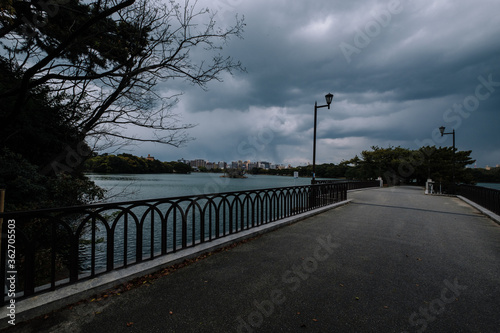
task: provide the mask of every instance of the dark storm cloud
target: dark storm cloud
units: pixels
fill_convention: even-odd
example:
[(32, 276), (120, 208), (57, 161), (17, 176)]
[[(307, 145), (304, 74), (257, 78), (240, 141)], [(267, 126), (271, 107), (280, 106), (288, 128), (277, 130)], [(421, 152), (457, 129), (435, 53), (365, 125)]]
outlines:
[(411, 0), (307, 1), (291, 0), (271, 1), (217, 0), (198, 3), (218, 10), (217, 19), (221, 25), (230, 25), (236, 13), (245, 16), (246, 26), (243, 40), (232, 39), (222, 52), (242, 61), (248, 72), (225, 77), (223, 83), (211, 82), (206, 92), (195, 87), (179, 85), (173, 89), (185, 92), (176, 110), (186, 122), (200, 124), (189, 133), (197, 139), (184, 148), (147, 147), (162, 159), (205, 158), (210, 160), (265, 159), (278, 163), (306, 163), (312, 159), (313, 106), (315, 101), (324, 105), (324, 95), (329, 92), (335, 95), (331, 110), (320, 109), (318, 117), (318, 162), (336, 162), (353, 157), (373, 145), (398, 145), (413, 149), (424, 143), (451, 145), (451, 138), (436, 138), (435, 129), (442, 125), (457, 130), (457, 147), (461, 150), (472, 150), (479, 166), (500, 164), (499, 143), (500, 69), (500, 45), (497, 41), (500, 31), (500, 3), (496, 1), (421, 1)]

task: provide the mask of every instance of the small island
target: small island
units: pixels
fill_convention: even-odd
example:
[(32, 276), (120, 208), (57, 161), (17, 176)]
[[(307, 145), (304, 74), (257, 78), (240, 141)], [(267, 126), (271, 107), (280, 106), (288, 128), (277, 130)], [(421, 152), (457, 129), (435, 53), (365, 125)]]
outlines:
[(226, 169), (224, 175), (220, 176), (222, 178), (247, 178), (245, 171), (240, 169)]

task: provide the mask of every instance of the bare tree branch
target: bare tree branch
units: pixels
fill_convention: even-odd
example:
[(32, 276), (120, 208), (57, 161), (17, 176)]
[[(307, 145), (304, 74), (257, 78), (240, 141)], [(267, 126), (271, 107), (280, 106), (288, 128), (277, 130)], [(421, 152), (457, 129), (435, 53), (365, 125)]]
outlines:
[[(245, 24), (242, 19), (236, 17), (235, 25), (223, 29), (216, 26), (214, 14), (205, 8), (198, 9), (196, 0), (193, 4), (188, 0), (180, 4), (172, 0), (168, 2), (141, 0), (98, 0), (79, 4), (78, 10), (87, 10), (89, 17), (85, 21), (77, 18), (70, 22), (60, 21), (69, 25), (66, 31), (57, 32), (54, 36), (47, 35), (47, 28), (39, 28), (35, 36), (27, 37), (17, 33), (23, 26), (17, 26), (20, 17), (0, 20), (4, 24), (0, 29), (4, 37), (16, 42), (6, 47), (8, 60), (12, 68), (18, 66), (21, 80), (8, 91), (0, 92), (0, 97), (15, 96), (17, 102), (13, 112), (21, 108), (31, 90), (41, 86), (49, 87), (53, 94), (64, 98), (64, 105), (74, 113), (68, 120), (78, 127), (86, 137), (129, 140), (137, 142), (155, 142), (178, 146), (190, 140), (185, 131), (194, 124), (178, 124), (177, 118), (169, 111), (176, 105), (179, 95), (165, 96), (155, 91), (158, 83), (174, 79), (183, 79), (204, 89), (209, 81), (222, 80), (222, 72), (244, 71), (241, 63), (220, 54), (223, 46), (232, 37), (241, 38)], [(151, 129), (152, 136), (140, 137), (123, 133), (124, 128), (131, 132), (135, 129)]]

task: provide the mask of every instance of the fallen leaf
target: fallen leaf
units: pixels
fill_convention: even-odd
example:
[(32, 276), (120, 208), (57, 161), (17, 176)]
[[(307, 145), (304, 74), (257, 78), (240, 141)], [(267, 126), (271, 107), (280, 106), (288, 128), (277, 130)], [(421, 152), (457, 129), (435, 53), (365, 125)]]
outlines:
[(386, 306), (383, 306), (384, 309), (388, 309), (390, 307)]
[(422, 259), (421, 258), (417, 258), (417, 261), (422, 261)]
[(342, 287), (344, 287), (344, 285), (342, 284), (339, 285)]
[(300, 312), (295, 313), (298, 315), (300, 315)]
[(319, 320), (317, 319), (311, 319), (316, 322)]
[(126, 325), (128, 327), (132, 327), (134, 323), (132, 322), (127, 322)]
[(359, 300), (359, 297), (355, 297), (356, 300)]
[(173, 315), (173, 311), (169, 311), (169, 314), (172, 315)]

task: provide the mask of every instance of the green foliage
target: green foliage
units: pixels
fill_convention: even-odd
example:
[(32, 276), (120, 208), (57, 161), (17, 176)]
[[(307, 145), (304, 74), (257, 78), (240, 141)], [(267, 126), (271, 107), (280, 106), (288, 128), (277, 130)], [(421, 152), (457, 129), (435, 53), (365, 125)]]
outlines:
[[(451, 182), (453, 177), (453, 158), (455, 158), (455, 180), (459, 182), (470, 183), (478, 181), (475, 173), (465, 167), (476, 162), (470, 158), (471, 151), (456, 151), (454, 157), (452, 148), (442, 147), (423, 147), (417, 150), (411, 150), (399, 147), (382, 148), (374, 146), (369, 150), (362, 151), (360, 155), (336, 165), (331, 163), (316, 165), (316, 178), (343, 178), (355, 180), (372, 180), (382, 176), (386, 184), (396, 185), (402, 183), (412, 183), (424, 184), (427, 178), (431, 178), (436, 181)], [(300, 177), (312, 177), (312, 165), (279, 170), (267, 170), (266, 174), (292, 176), (294, 172), (298, 170)]]
[[(56, 4), (34, 5), (30, 2), (20, 1), (14, 1), (10, 8), (10, 15), (0, 15), (0, 21), (4, 27), (5, 31), (15, 32), (19, 35), (31, 36), (36, 38), (25, 38), (21, 45), (17, 45), (16, 52), (21, 52), (35, 45), (48, 54), (56, 53), (58, 58), (68, 60), (74, 64), (79, 64), (83, 58), (90, 64), (89, 70), (97, 67), (104, 68), (113, 65), (125, 63), (131, 54), (141, 52), (148, 43), (148, 30), (139, 28), (137, 24), (121, 20), (117, 20), (110, 16), (97, 18), (98, 14), (108, 9), (101, 1), (91, 3), (75, 0), (68, 0), (62, 5)], [(65, 45), (64, 53), (57, 51), (61, 44)], [(87, 27), (74, 36), (76, 30), (81, 27)], [(43, 24), (35, 24), (43, 18)], [(7, 8), (2, 8), (1, 13), (5, 12)], [(134, 1), (127, 1), (129, 6)]]
[(245, 174), (247, 173), (243, 170), (241, 169), (237, 169), (229, 168), (225, 170), (224, 176), (230, 178), (247, 178)]
[(40, 174), (37, 167), (29, 162), (21, 155), (10, 151), (5, 148), (0, 151), (0, 188), (6, 189), (6, 199), (5, 210), (10, 211), (48, 208), (52, 207), (71, 206), (89, 203), (103, 199), (104, 195), (104, 191), (83, 175), (75, 176), (62, 173), (56, 176), (51, 176)]
[[(0, 188), (6, 189), (6, 210), (19, 210), (78, 205), (92, 202), (103, 198), (104, 191), (98, 187), (84, 176), (78, 163), (71, 163), (71, 167), (67, 165), (68, 161), (73, 162), (76, 156), (80, 162), (85, 156), (76, 155), (75, 150), (84, 149), (87, 153), (90, 149), (85, 145), (80, 129), (73, 124), (72, 106), (63, 104), (61, 100), (61, 95), (54, 95), (50, 93), (46, 86), (40, 86), (31, 91), (26, 101), (25, 107), (13, 112), (15, 98), (6, 96), (2, 98), (2, 106), (0, 110)], [(19, 81), (18, 73), (11, 71), (5, 60), (0, 57), (0, 93), (10, 88), (13, 82)], [(62, 165), (65, 172), (61, 173), (60, 167), (55, 165)]]
[(84, 168), (86, 172), (103, 173), (121, 173), (140, 174), (171, 173), (187, 173), (191, 172), (191, 166), (178, 162), (162, 162), (158, 160), (148, 160), (147, 158), (139, 157), (129, 154), (124, 153), (117, 155), (111, 155), (105, 154), (92, 157), (85, 162)]
[(426, 179), (430, 178), (436, 181), (445, 182), (453, 182), (453, 176), (456, 182), (472, 183), (474, 180), (466, 166), (476, 162), (470, 158), (471, 151), (456, 151), (454, 154), (452, 148), (444, 147), (422, 147), (417, 150), (411, 150), (399, 147), (380, 148), (375, 146), (371, 151), (363, 151), (360, 158), (356, 157), (346, 162), (354, 167), (348, 171), (348, 178), (361, 179), (375, 179), (379, 177), (383, 177), (385, 183), (393, 185), (404, 183), (416, 182), (418, 184), (424, 184)]
[[(0, 110), (0, 142), (2, 147), (8, 147), (10, 151), (23, 155), (29, 162), (42, 168), (50, 163), (68, 147), (75, 147), (81, 143), (83, 136), (78, 128), (74, 126), (72, 112), (74, 106), (61, 103), (62, 95), (52, 95), (45, 85), (32, 90), (27, 99), (25, 107), (19, 110), (13, 110), (16, 98), (4, 96), (1, 100), (2, 106)], [(0, 93), (9, 89), (13, 83), (19, 81), (18, 75), (10, 69), (4, 59), (0, 58)]]
[(490, 183), (495, 182), (500, 183), (500, 167), (496, 167), (494, 168), (489, 169), (491, 170), (481, 169), (468, 169), (469, 172), (471, 176), (476, 182), (481, 183)]

